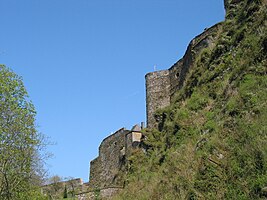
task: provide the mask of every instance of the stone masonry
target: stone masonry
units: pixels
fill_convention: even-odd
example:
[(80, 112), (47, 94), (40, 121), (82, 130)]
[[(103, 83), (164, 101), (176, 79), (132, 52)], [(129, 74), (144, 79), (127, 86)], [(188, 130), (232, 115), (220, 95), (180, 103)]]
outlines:
[[(169, 105), (173, 98), (175, 93), (182, 87), (186, 76), (197, 57), (195, 55), (200, 53), (205, 48), (212, 46), (219, 30), (220, 30), (220, 24), (218, 24), (208, 29), (203, 33), (191, 41), (185, 53), (184, 57), (167, 70), (163, 70), (149, 73), (145, 76), (146, 82), (146, 95), (147, 117), (147, 128), (157, 128), (157, 123), (154, 117), (154, 114), (157, 109), (163, 108)], [(91, 190), (121, 187), (123, 186), (123, 182), (121, 178), (121, 173), (127, 159), (133, 149), (140, 146), (140, 144), (142, 137), (141, 128), (138, 126), (134, 126), (132, 130), (128, 130), (124, 128), (120, 129), (113, 134), (104, 139), (100, 145), (99, 150), (99, 156), (90, 162), (90, 175), (88, 187)]]
[(92, 188), (104, 188), (108, 186), (114, 185), (118, 184), (116, 182), (116, 176), (121, 168), (122, 166), (125, 146), (125, 135), (130, 132), (129, 131), (123, 128), (122, 128), (103, 140), (99, 148), (99, 156), (90, 163), (90, 176), (89, 187)]
[(146, 78), (146, 96), (147, 116), (147, 122), (148, 128), (152, 128), (152, 124), (156, 123), (154, 116), (155, 111), (160, 108), (167, 107), (170, 103), (170, 75), (169, 70), (161, 70), (163, 71), (152, 72), (147, 74), (145, 78)]
[[(123, 173), (127, 158), (135, 148), (142, 148), (141, 143), (143, 137), (140, 126), (136, 125), (130, 130), (122, 128), (117, 131), (103, 140), (99, 147), (99, 156), (90, 162), (90, 178), (88, 183), (83, 183), (81, 179), (75, 179), (48, 185), (42, 187), (43, 192), (48, 195), (53, 193), (55, 189), (59, 188), (55, 194), (62, 194), (65, 188), (69, 191), (75, 192), (75, 196), (80, 200), (86, 200), (102, 198), (107, 199), (111, 197), (116, 193), (123, 189), (124, 184), (121, 173)], [(187, 75), (194, 64), (198, 55), (206, 48), (212, 48), (221, 29), (221, 24), (219, 23), (207, 29), (201, 34), (194, 38), (190, 43), (184, 55), (181, 59), (168, 69), (149, 73), (145, 75), (146, 83), (146, 97), (147, 127), (150, 128), (158, 128), (158, 125), (154, 115), (156, 111), (169, 105), (174, 100), (175, 94), (178, 91), (182, 88)], [(230, 18), (234, 16), (236, 7), (243, 2), (240, 0), (224, 0), (224, 4), (226, 11), (226, 18)]]
[(120, 129), (113, 134), (104, 139), (100, 145), (99, 150), (99, 156), (95, 159), (90, 162), (90, 174), (89, 185), (88, 185), (90, 189), (99, 189), (123, 186), (123, 183), (119, 174), (125, 166), (126, 157), (131, 153), (132, 149), (138, 147), (141, 141), (142, 134), (141, 133), (141, 126), (135, 125), (132, 130), (127, 130), (124, 128)]
[(208, 48), (212, 46), (220, 30), (220, 23), (215, 25), (210, 28), (205, 30), (205, 32), (201, 34), (192, 40), (189, 45), (183, 58), (181, 59), (170, 68), (166, 70), (157, 71), (146, 74), (145, 78), (146, 80), (146, 99), (147, 121), (147, 128), (157, 128), (157, 124), (154, 115), (156, 110), (163, 108), (169, 105), (173, 99), (176, 92), (181, 89), (184, 83), (187, 74), (194, 63), (197, 55), (199, 55), (204, 48)]

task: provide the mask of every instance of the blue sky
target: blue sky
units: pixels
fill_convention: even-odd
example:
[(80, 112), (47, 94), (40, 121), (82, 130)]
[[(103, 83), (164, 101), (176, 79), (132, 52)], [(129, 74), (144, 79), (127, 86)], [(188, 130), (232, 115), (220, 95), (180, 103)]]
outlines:
[(1, 17), (0, 48), (0, 63), (9, 67), (23, 78), (25, 85), (38, 113), (37, 122), (40, 131), (57, 144), (48, 147), (48, 151), (54, 154), (54, 158), (47, 160), (50, 175), (80, 177), (88, 181), (89, 162), (98, 155), (98, 147), (102, 140), (111, 133), (122, 127), (130, 128), (135, 124), (145, 120), (145, 74), (154, 70), (154, 65), (158, 70), (168, 68), (183, 56), (189, 41), (205, 29), (224, 19), (223, 0), (62, 0), (0, 0)]

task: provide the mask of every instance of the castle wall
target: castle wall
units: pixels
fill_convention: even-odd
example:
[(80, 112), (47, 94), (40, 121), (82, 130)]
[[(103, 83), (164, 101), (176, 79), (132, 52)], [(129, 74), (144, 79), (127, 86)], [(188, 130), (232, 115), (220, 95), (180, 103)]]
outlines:
[(167, 70), (158, 71), (146, 74), (146, 98), (147, 120), (147, 128), (157, 128), (157, 123), (154, 117), (155, 111), (161, 108), (168, 106), (173, 99), (176, 92), (182, 88), (187, 75), (190, 69), (194, 64), (197, 55), (199, 55), (203, 49), (212, 47), (220, 29), (220, 23), (219, 23), (206, 30), (201, 34), (194, 38), (190, 43), (183, 58), (181, 59), (170, 68)]
[(170, 98), (171, 100), (176, 91), (178, 91), (181, 87), (180, 82), (182, 81), (181, 78), (183, 76), (181, 76), (183, 64), (182, 60), (180, 60), (172, 66), (169, 70), (170, 86)]
[(121, 191), (124, 188), (118, 187), (107, 187), (109, 188), (105, 188), (93, 191), (93, 190), (80, 193), (75, 195), (75, 197), (79, 200), (88, 200), (105, 199), (109, 199), (117, 193)]
[(100, 187), (102, 179), (100, 179), (100, 175), (103, 167), (102, 168), (103, 164), (102, 165), (101, 161), (100, 157), (97, 157), (97, 158), (91, 161), (90, 164), (90, 168), (89, 187), (92, 188), (96, 188)]
[(117, 180), (118, 173), (121, 168), (124, 161), (123, 149), (125, 148), (125, 136), (129, 131), (122, 128), (110, 136), (104, 139), (101, 144), (99, 148), (99, 155), (95, 160), (91, 161), (90, 166), (90, 176), (89, 187), (92, 188), (104, 188), (108, 186), (117, 185), (118, 185)]
[(129, 155), (132, 142), (132, 138), (131, 133), (130, 131), (125, 137), (126, 140), (125, 145), (126, 143), (125, 148), (125, 154), (128, 155)]
[(51, 198), (56, 199), (61, 198), (64, 193), (64, 191), (66, 188), (68, 195), (74, 194), (77, 192), (81, 191), (83, 188), (83, 183), (82, 179), (78, 178), (76, 179), (71, 179), (71, 180), (55, 182), (47, 185), (42, 186), (42, 193), (46, 195), (46, 196), (50, 196)]
[[(186, 77), (191, 67), (193, 67), (196, 59), (196, 55), (199, 55), (204, 48), (210, 48), (212, 47), (220, 29), (220, 24), (217, 24), (195, 38), (190, 43), (183, 58), (181, 59), (170, 68), (167, 70), (158, 71), (149, 73), (145, 75), (146, 83), (146, 96), (147, 118), (147, 128), (157, 128), (157, 123), (154, 115), (156, 111), (169, 105), (174, 98), (176, 92), (182, 88), (186, 79)], [(121, 129), (103, 140), (99, 148), (99, 156), (90, 163), (90, 180), (88, 186), (89, 189), (101, 189), (116, 186), (120, 186), (123, 184), (120, 179), (121, 177), (119, 173), (123, 171), (123, 167), (125, 167), (125, 160), (127, 156), (131, 155), (132, 149), (139, 146), (142, 135), (137, 126), (132, 131)]]

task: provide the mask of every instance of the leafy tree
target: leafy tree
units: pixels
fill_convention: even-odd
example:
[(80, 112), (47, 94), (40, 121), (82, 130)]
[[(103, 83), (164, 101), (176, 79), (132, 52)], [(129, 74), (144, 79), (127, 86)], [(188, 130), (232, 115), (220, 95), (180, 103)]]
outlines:
[(20, 77), (3, 65), (0, 65), (0, 200), (32, 199), (31, 195), (37, 196), (36, 192), (41, 180), (40, 173), (40, 169), (41, 163), (39, 151), (43, 144), (42, 136), (37, 132), (35, 121), (36, 111), (31, 101), (29, 101), (27, 92)]

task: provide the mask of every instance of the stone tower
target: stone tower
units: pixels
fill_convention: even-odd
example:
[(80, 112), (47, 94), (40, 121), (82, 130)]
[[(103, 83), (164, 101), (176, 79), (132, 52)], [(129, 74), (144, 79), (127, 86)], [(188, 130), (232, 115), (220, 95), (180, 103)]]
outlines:
[(146, 83), (146, 97), (147, 127), (149, 128), (153, 128), (156, 123), (154, 116), (155, 111), (160, 108), (167, 107), (170, 103), (170, 85), (169, 70), (161, 70), (163, 71), (158, 71), (149, 73), (145, 75)]
[(218, 24), (206, 29), (203, 33), (194, 38), (190, 43), (182, 59), (181, 59), (168, 69), (166, 70), (157, 71), (146, 74), (145, 78), (146, 82), (146, 103), (147, 125), (148, 128), (157, 128), (157, 123), (154, 115), (157, 109), (163, 108), (169, 105), (174, 98), (176, 92), (182, 88), (187, 75), (190, 70), (190, 68), (194, 66), (195, 61), (197, 57), (201, 53), (203, 49), (208, 48), (212, 48), (214, 45), (214, 41), (216, 41), (217, 35), (220, 30), (221, 23)]

